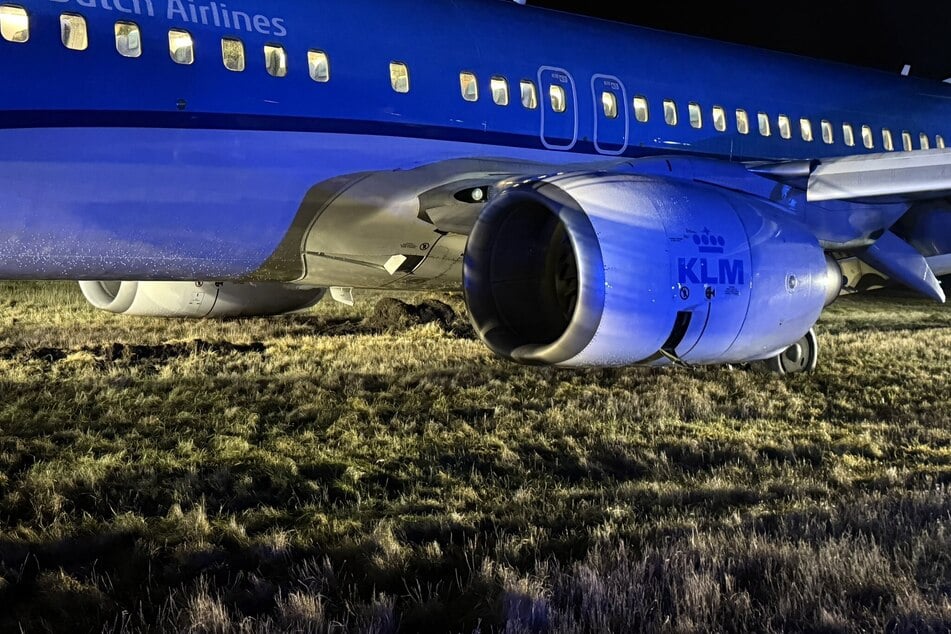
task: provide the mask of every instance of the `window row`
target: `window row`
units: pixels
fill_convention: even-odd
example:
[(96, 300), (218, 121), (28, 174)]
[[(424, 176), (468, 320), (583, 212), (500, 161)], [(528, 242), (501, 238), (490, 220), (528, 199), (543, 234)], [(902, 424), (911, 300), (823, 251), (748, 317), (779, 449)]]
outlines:
[[(876, 138), (871, 125), (860, 125), (858, 135), (853, 123), (841, 123), (841, 138), (846, 146), (855, 147), (860, 137), (863, 146), (868, 149), (876, 149)], [(726, 133), (728, 126), (728, 113), (724, 107), (718, 105), (711, 107), (710, 116), (714, 130)], [(775, 131), (782, 139), (791, 140), (794, 134), (794, 122), (788, 115), (780, 114), (775, 121)], [(767, 112), (760, 111), (755, 114), (756, 129), (762, 137), (774, 136), (773, 122)], [(734, 112), (736, 132), (745, 135), (750, 134), (752, 117), (745, 109), (737, 108)], [(639, 95), (634, 97), (632, 105), (637, 122), (646, 123), (650, 117), (647, 97)], [(679, 125), (679, 111), (676, 101), (666, 98), (663, 102), (663, 115), (665, 123), (672, 126)], [(699, 103), (689, 102), (688, 107), (688, 120), (691, 127), (697, 129), (704, 128), (704, 112)], [(798, 135), (804, 142), (813, 142), (815, 138), (812, 119), (804, 117), (798, 119)], [(825, 144), (836, 143), (836, 128), (830, 120), (822, 119), (819, 125), (820, 137)], [(609, 118), (617, 118), (616, 100), (613, 93), (605, 92), (602, 97), (604, 115)], [(887, 151), (895, 151), (896, 145), (892, 131), (887, 128), (881, 128), (882, 147)], [(910, 131), (902, 130), (901, 135), (902, 150), (909, 151), (914, 150), (914, 137)], [(930, 149), (932, 145), (928, 133), (918, 133), (918, 149)], [(940, 135), (934, 135), (934, 148), (946, 148), (945, 139)]]
[[(509, 81), (503, 76), (495, 75), (490, 78), (489, 85), (489, 92), (495, 105), (506, 106), (510, 103)], [(475, 73), (464, 71), (459, 74), (460, 89), (462, 97), (465, 101), (474, 102), (478, 101), (480, 97), (478, 81)], [(521, 79), (519, 83), (519, 97), (521, 105), (525, 108), (531, 110), (538, 109), (538, 92), (535, 83), (528, 79)], [(566, 94), (563, 88), (553, 84), (549, 90), (552, 109), (556, 112), (563, 112), (567, 109)]]
[[(0, 5), (0, 35), (7, 41), (18, 43), (28, 42), (30, 36), (28, 14), (21, 7), (10, 5)], [(67, 49), (81, 51), (87, 50), (89, 46), (88, 28), (85, 18), (80, 14), (65, 13), (60, 15), (61, 42)], [(117, 21), (114, 28), (116, 51), (124, 57), (137, 58), (144, 54), (140, 28), (135, 22)], [(173, 62), (189, 66), (195, 62), (195, 43), (191, 33), (181, 29), (169, 29), (168, 34), (168, 52)], [(237, 38), (221, 38), (222, 63), (227, 70), (242, 73), (246, 68), (246, 54), (244, 42)], [(268, 44), (263, 49), (265, 66), (269, 74), (276, 77), (286, 77), (288, 70), (288, 53), (282, 45)], [(313, 49), (308, 52), (308, 66), (311, 79), (317, 82), (327, 82), (330, 78), (330, 67), (328, 55), (323, 51)]]
[[(9, 42), (26, 43), (30, 38), (29, 17), (26, 10), (20, 6), (3, 4), (0, 8), (0, 36)], [(63, 12), (60, 16), (61, 41), (67, 49), (81, 51), (89, 47), (87, 23), (83, 15)], [(135, 22), (117, 21), (114, 28), (116, 50), (122, 57), (139, 58), (144, 52), (140, 27)], [(181, 29), (169, 29), (168, 34), (168, 53), (177, 64), (188, 65), (195, 63), (195, 43), (191, 33)], [(231, 72), (243, 72), (246, 68), (246, 54), (244, 42), (237, 38), (225, 37), (220, 40), (222, 65)], [(288, 72), (288, 53), (282, 45), (268, 44), (263, 47), (265, 69), (273, 77), (285, 77)], [(858, 138), (866, 149), (876, 149), (876, 137), (870, 125), (860, 125), (858, 133), (852, 123), (841, 123), (841, 138), (846, 146), (855, 147)], [(309, 75), (316, 82), (328, 82), (330, 78), (330, 60), (324, 51), (312, 49), (307, 52)], [(405, 63), (394, 61), (389, 64), (391, 88), (398, 93), (408, 93), (410, 89), (409, 69)], [(510, 103), (509, 82), (504, 76), (496, 75), (490, 78), (488, 88), (495, 105), (506, 106)], [(465, 101), (474, 102), (480, 99), (479, 84), (475, 73), (464, 71), (459, 74), (460, 92)], [(538, 109), (538, 93), (535, 82), (523, 78), (519, 83), (519, 99), (524, 109)], [(547, 96), (550, 108), (555, 113), (567, 112), (567, 95), (564, 86), (550, 84)], [(619, 116), (617, 95), (610, 91), (601, 91), (600, 100), (604, 116), (612, 120)], [(635, 120), (644, 124), (651, 118), (648, 100), (644, 95), (636, 95), (632, 103)], [(728, 114), (724, 107), (715, 104), (710, 111), (712, 126), (717, 132), (727, 132)], [(794, 136), (794, 122), (788, 115), (780, 114), (775, 120), (775, 129), (780, 137), (789, 140)], [(697, 129), (704, 128), (704, 111), (698, 102), (689, 102), (687, 106), (688, 120), (691, 127)], [(736, 132), (745, 135), (750, 134), (752, 117), (745, 109), (736, 108), (734, 114)], [(767, 113), (760, 111), (755, 114), (756, 128), (762, 137), (774, 135), (773, 121)], [(673, 99), (664, 99), (663, 116), (666, 125), (675, 126), (679, 124), (678, 105)], [(836, 143), (836, 128), (829, 120), (822, 119), (819, 124), (819, 136), (826, 145)], [(803, 141), (811, 142), (815, 140), (812, 120), (802, 117), (798, 121), (798, 135)], [(881, 131), (881, 146), (887, 151), (895, 151), (896, 144), (891, 130), (884, 127)], [(911, 131), (902, 130), (901, 145), (905, 151), (913, 150), (914, 140)], [(918, 133), (919, 149), (929, 149), (932, 141), (926, 133)], [(940, 134), (934, 137), (934, 147), (945, 148), (945, 140)]]

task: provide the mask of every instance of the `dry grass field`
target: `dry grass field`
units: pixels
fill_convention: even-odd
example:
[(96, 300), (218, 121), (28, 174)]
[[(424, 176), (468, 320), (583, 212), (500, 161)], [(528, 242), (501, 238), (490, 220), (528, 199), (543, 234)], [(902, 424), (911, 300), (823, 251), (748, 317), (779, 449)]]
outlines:
[(742, 368), (571, 371), (515, 366), (494, 357), (472, 336), (459, 297), (363, 295), (353, 309), (327, 301), (304, 314), (266, 320), (187, 322), (113, 316), (88, 309), (75, 287), (65, 284), (0, 284), (0, 632), (710, 632), (948, 632), (951, 618), (951, 308), (897, 293), (841, 298), (818, 324), (823, 354), (818, 373), (783, 378)]

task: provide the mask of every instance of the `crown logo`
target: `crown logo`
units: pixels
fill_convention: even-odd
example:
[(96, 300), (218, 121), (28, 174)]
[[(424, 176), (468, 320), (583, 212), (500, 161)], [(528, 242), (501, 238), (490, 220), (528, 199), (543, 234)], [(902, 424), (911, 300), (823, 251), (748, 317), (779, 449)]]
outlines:
[(725, 249), (726, 240), (723, 236), (713, 234), (706, 227), (703, 232), (699, 234), (694, 234), (693, 239), (694, 243), (698, 246), (701, 253), (708, 253), (723, 254)]

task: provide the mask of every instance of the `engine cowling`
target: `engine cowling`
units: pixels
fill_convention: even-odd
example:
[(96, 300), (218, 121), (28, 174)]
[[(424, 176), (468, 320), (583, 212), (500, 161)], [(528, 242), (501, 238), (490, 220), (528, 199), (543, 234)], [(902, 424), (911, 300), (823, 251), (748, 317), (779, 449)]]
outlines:
[(270, 316), (292, 312), (314, 306), (323, 296), (327, 289), (303, 289), (281, 284), (245, 284), (222, 282), (85, 281), (81, 281), (80, 287), (87, 301), (96, 308), (123, 315), (191, 318), (208, 318)]
[(841, 289), (841, 273), (810, 232), (761, 200), (707, 186), (662, 178), (619, 174), (569, 174), (530, 181), (508, 188), (483, 210), (467, 242), (463, 287), (470, 316), (479, 335), (494, 352), (518, 362), (567, 366), (607, 366), (668, 363), (674, 359), (697, 364), (753, 361), (775, 356), (802, 338)]

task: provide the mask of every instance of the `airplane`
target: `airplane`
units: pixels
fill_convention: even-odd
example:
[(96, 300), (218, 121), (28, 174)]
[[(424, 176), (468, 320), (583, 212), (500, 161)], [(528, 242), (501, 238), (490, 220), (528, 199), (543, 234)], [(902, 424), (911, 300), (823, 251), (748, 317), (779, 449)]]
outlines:
[(351, 303), (353, 289), (462, 291), (473, 327), (491, 351), (516, 362), (567, 367), (759, 363), (783, 375), (816, 369), (819, 347), (814, 327), (824, 309), (839, 296), (891, 280), (940, 302), (946, 298), (937, 276), (951, 273), (951, 85), (542, 9), (507, 0), (295, 2), (235, 0), (0, 0), (0, 279), (76, 280), (94, 307), (129, 315), (212, 317), (283, 314), (309, 307), (325, 296)]

